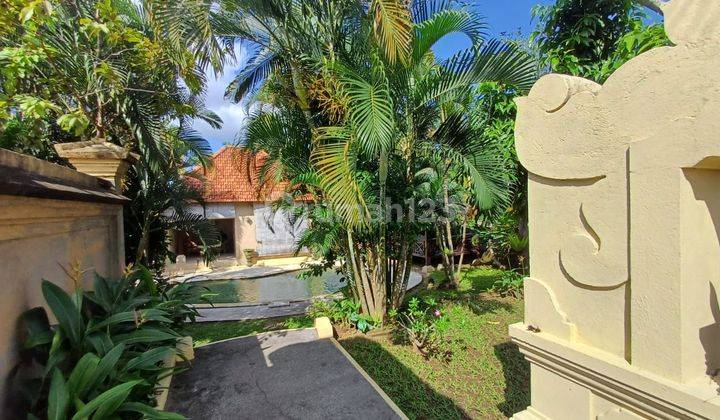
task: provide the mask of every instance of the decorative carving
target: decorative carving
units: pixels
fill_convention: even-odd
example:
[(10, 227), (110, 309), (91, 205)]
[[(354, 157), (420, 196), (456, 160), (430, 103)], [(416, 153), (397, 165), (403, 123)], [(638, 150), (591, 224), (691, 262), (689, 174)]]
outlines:
[[(516, 142), (519, 159), (528, 171), (540, 177), (561, 181), (567, 188), (567, 194), (575, 198), (578, 214), (575, 223), (566, 225), (560, 249), (561, 266), (573, 282), (592, 287), (609, 288), (620, 286), (628, 280), (628, 227), (627, 168), (626, 159), (627, 143), (609, 132), (611, 125), (606, 117), (608, 113), (598, 95), (601, 90), (600, 85), (581, 78), (551, 74), (540, 79), (528, 96), (517, 100), (519, 109), (516, 133)], [(567, 124), (569, 115), (578, 120), (582, 120), (584, 124)]]
[[(525, 278), (524, 283), (524, 288), (526, 296), (533, 296), (532, 300), (526, 301), (526, 310), (528, 314), (525, 321), (529, 328), (536, 328), (540, 327), (540, 331), (548, 333), (571, 342), (575, 340), (577, 330), (575, 325), (568, 321), (566, 314), (560, 310), (556, 299), (552, 291), (546, 284), (539, 280), (531, 278)], [(536, 319), (533, 314), (543, 314), (542, 319)]]
[[(526, 283), (525, 323), (511, 327), (511, 334), (532, 363), (533, 405), (523, 415), (543, 418), (621, 419), (642, 418), (720, 418), (717, 383), (712, 381), (720, 368), (720, 326), (715, 289), (720, 287), (720, 74), (720, 1), (674, 0), (663, 5), (666, 31), (675, 45), (654, 49), (624, 64), (601, 86), (587, 80), (554, 74), (543, 77), (525, 98), (517, 99), (516, 143), (519, 159), (529, 172), (528, 193), (531, 271)], [(587, 392), (575, 392), (564, 385), (570, 365), (574, 366), (571, 380)], [(586, 408), (586, 394), (598, 395), (599, 404)]]

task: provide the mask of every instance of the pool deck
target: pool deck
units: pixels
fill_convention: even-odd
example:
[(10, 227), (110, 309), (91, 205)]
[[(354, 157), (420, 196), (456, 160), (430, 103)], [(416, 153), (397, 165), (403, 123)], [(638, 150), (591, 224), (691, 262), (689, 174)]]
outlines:
[(400, 410), (334, 339), (318, 339), (315, 328), (272, 332), (222, 341), (197, 348), (190, 368), (173, 377), (166, 409), (184, 415), (190, 419), (305, 419), (332, 418), (403, 419), (407, 418)]
[[(194, 305), (200, 315), (196, 322), (240, 321), (305, 315), (307, 308), (311, 305), (314, 300), (323, 299), (333, 299), (332, 295), (310, 299), (302, 299), (287, 301), (282, 301), (251, 303), (216, 304), (215, 306), (200, 304)], [(413, 272), (410, 277), (407, 289), (410, 290), (417, 286), (422, 282), (421, 274)]]
[(171, 281), (176, 282), (197, 282), (211, 280), (235, 280), (254, 279), (272, 276), (302, 270), (302, 265), (292, 264), (293, 265), (270, 266), (234, 267), (215, 269), (206, 273), (193, 273), (172, 278)]
[(312, 299), (303, 300), (286, 302), (281, 301), (268, 303), (248, 304), (226, 304), (221, 306), (211, 307), (196, 307), (200, 315), (196, 322), (240, 321), (305, 315), (307, 308), (313, 303)]

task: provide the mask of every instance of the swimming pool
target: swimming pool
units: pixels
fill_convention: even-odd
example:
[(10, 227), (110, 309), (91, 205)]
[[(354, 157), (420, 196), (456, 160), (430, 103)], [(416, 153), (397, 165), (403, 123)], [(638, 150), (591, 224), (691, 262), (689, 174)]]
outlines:
[[(326, 272), (321, 276), (315, 276), (301, 279), (297, 277), (302, 271), (296, 271), (265, 277), (249, 279), (215, 280), (200, 281), (195, 284), (206, 287), (209, 291), (204, 289), (201, 293), (213, 293), (218, 295), (211, 298), (213, 303), (252, 303), (299, 300), (312, 298), (318, 296), (336, 293), (346, 286), (344, 279), (333, 271)], [(192, 303), (205, 303), (198, 297)]]

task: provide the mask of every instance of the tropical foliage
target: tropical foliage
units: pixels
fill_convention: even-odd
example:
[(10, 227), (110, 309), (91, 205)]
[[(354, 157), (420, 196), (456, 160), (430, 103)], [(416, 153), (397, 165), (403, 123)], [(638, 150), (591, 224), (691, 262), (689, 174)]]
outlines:
[(448, 328), (450, 322), (447, 315), (443, 314), (434, 298), (427, 296), (422, 299), (415, 297), (411, 298), (408, 302), (406, 307), (397, 317), (397, 324), (401, 332), (424, 357), (438, 356), (443, 355), (443, 347), (446, 340), (444, 335)]
[(169, 286), (158, 284), (147, 269), (140, 267), (119, 280), (108, 279), (96, 275), (92, 292), (85, 292), (79, 285), (82, 278), (81, 270), (71, 272), (76, 288), (70, 295), (52, 282), (42, 281), (42, 293), (58, 325), (52, 326), (44, 309), (40, 307), (27, 311), (22, 318), (27, 337), (23, 347), (23, 363), (18, 367), (16, 376), (26, 401), (25, 411), (33, 418), (63, 419), (98, 418), (138, 418), (177, 419), (183, 416), (158, 411), (154, 407), (154, 395), (159, 379), (171, 373), (171, 369), (162, 364), (166, 359), (176, 357), (176, 341), (180, 336), (176, 331), (187, 321), (193, 321), (197, 313), (184, 299), (196, 286), (185, 285)]
[[(187, 137), (196, 135), (192, 132), (184, 132), (176, 128), (170, 131), (173, 137), (167, 140), (171, 147), (165, 157), (167, 164), (163, 170), (155, 170), (151, 167), (138, 162), (131, 167), (128, 174), (124, 195), (131, 200), (124, 213), (126, 244), (126, 261), (142, 264), (161, 274), (167, 260), (175, 260), (175, 255), (169, 251), (169, 232), (180, 232), (191, 235), (198, 240), (202, 254), (206, 260), (212, 260), (221, 241), (220, 234), (212, 221), (208, 220), (202, 215), (188, 211), (190, 204), (203, 204), (202, 192), (195, 185), (188, 182), (188, 178), (196, 178), (195, 174), (186, 170), (194, 163), (206, 164), (204, 155), (200, 155), (200, 159), (189, 153)], [(198, 179), (197, 185), (203, 181)]]
[(207, 230), (200, 217), (193, 222), (187, 215), (179, 214), (176, 220), (159, 222), (161, 215), (170, 201), (181, 208), (189, 193), (178, 180), (184, 166), (176, 151), (181, 148), (186, 156), (202, 159), (211, 151), (207, 142), (190, 129), (193, 119), (200, 119), (215, 127), (220, 127), (221, 118), (204, 108), (201, 96), (205, 85), (205, 68), (209, 65), (219, 71), (230, 54), (229, 46), (213, 36), (210, 26), (210, 6), (204, 2), (184, 1), (79, 0), (71, 2), (48, 1), (14, 2), (0, 16), (5, 24), (0, 31), (0, 146), (61, 163), (52, 144), (73, 141), (112, 142), (138, 154), (139, 161), (130, 175), (132, 205), (126, 245), (129, 250), (137, 251), (129, 259), (156, 267), (164, 262), (164, 255), (148, 254), (148, 238), (152, 238), (153, 251), (162, 248), (165, 234), (149, 235), (148, 220), (153, 220), (154, 229), (174, 227), (194, 234), (207, 233), (202, 239), (203, 244), (213, 244), (218, 233)]
[[(394, 0), (363, 2), (337, 0), (324, 2), (278, 1), (249, 2), (229, 0), (221, 2), (224, 12), (219, 31), (223, 36), (239, 38), (254, 48), (250, 63), (228, 87), (228, 97), (257, 104), (257, 111), (243, 138), (250, 149), (269, 151), (263, 174), (290, 178), (296, 192), (309, 193), (329, 211), (333, 222), (318, 222), (321, 232), (314, 231), (324, 248), (344, 260), (344, 268), (364, 312), (381, 321), (388, 307), (397, 307), (402, 302), (410, 271), (411, 254), (418, 236), (427, 226), (403, 216), (414, 211), (410, 203), (422, 200), (413, 187), (423, 181), (415, 176), (421, 169), (435, 165), (452, 172), (467, 191), (473, 205), (483, 212), (504, 203), (508, 182), (495, 146), (480, 135), (481, 124), (466, 112), (472, 99), (472, 86), (488, 80), (515, 86), (520, 92), (529, 88), (535, 79), (535, 65), (527, 55), (512, 45), (485, 39), (486, 25), (473, 9), (444, 2), (416, 1), (410, 5)], [(472, 47), (438, 63), (431, 48), (439, 39), (452, 32), (465, 33), (472, 41)], [(316, 227), (315, 210), (308, 215)]]
[(654, 47), (670, 45), (662, 24), (645, 24), (647, 3), (634, 0), (560, 0), (551, 5), (535, 7), (534, 13), (540, 22), (531, 39), (536, 41), (546, 65), (554, 72), (586, 77), (601, 83), (605, 81), (614, 71), (630, 59)]
[(361, 312), (361, 307), (360, 302), (352, 298), (342, 298), (344, 299), (330, 301), (322, 300), (315, 301), (307, 310), (308, 316), (312, 318), (327, 317), (334, 323), (341, 324), (352, 327), (365, 334), (376, 327), (375, 322), (370, 316)]

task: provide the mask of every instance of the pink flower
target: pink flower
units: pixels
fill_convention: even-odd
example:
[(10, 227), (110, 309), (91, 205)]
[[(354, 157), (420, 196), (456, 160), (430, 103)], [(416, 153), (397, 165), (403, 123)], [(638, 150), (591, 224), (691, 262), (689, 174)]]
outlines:
[(436, 317), (440, 317), (442, 315), (440, 311), (441, 310), (436, 309), (434, 312), (434, 314)]

